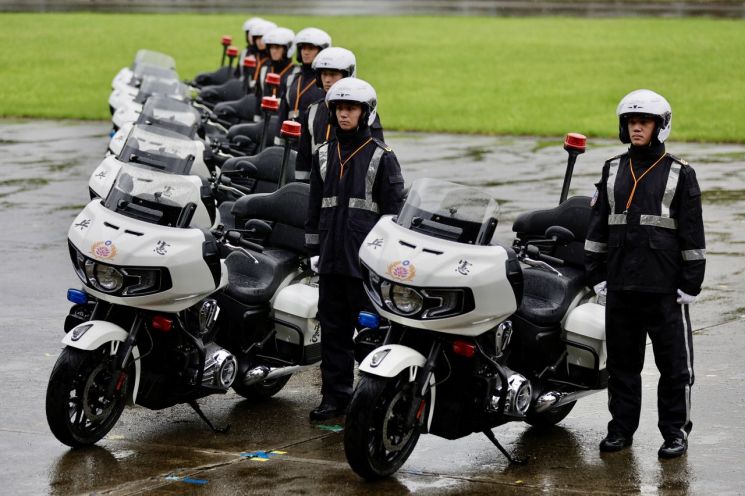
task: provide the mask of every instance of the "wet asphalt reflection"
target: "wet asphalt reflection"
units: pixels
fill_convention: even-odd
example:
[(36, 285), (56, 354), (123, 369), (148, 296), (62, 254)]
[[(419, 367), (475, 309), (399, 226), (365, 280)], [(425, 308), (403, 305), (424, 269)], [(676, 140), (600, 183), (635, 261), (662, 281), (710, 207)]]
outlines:
[[(199, 401), (215, 423), (232, 425), (228, 435), (213, 434), (186, 405), (153, 412), (140, 407), (127, 409), (112, 432), (94, 448), (70, 450), (52, 437), (45, 420), (44, 398), (48, 376), (61, 348), (62, 324), (70, 304), (65, 299), (66, 288), (80, 285), (70, 266), (65, 235), (72, 219), (88, 200), (87, 178), (103, 156), (108, 128), (107, 123), (0, 121), (0, 293), (3, 303), (0, 324), (0, 478), (3, 494), (380, 494), (578, 494), (743, 494), (745, 477), (740, 468), (745, 456), (745, 375), (741, 353), (745, 346), (745, 304), (742, 295), (745, 290), (745, 145), (671, 144), (667, 149), (694, 164), (703, 191), (708, 265), (704, 291), (691, 311), (695, 330), (696, 384), (693, 395), (693, 429), (688, 456), (663, 463), (655, 456), (661, 440), (656, 428), (655, 398), (657, 374), (650, 351), (643, 374), (644, 390), (642, 422), (631, 450), (603, 457), (596, 451), (608, 418), (605, 392), (585, 398), (559, 426), (543, 432), (515, 422), (494, 430), (507, 449), (530, 460), (526, 466), (510, 466), (482, 434), (453, 441), (423, 435), (409, 460), (394, 477), (376, 484), (363, 483), (346, 465), (341, 444), (342, 434), (332, 425), (321, 427), (308, 424), (307, 413), (320, 401), (318, 371), (296, 375), (274, 399), (254, 405), (231, 393)], [(488, 188), (501, 203), (498, 239), (509, 243), (512, 223), (520, 212), (554, 206), (558, 201), (566, 160), (560, 139), (462, 136), (388, 133), (387, 140), (397, 153), (408, 184), (417, 177), (435, 177)], [(570, 194), (591, 195), (605, 159), (624, 150), (613, 141), (589, 140), (588, 152), (577, 160)], [(257, 461), (241, 453), (278, 450)]]

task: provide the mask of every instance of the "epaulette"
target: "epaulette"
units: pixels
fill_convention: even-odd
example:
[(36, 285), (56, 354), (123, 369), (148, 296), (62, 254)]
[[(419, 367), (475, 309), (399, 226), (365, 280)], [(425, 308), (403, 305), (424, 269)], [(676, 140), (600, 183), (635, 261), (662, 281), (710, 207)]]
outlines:
[(613, 156), (606, 160), (606, 163), (608, 163), (620, 158), (628, 154), (628, 151), (625, 152), (614, 156)]
[(667, 153), (667, 156), (671, 158), (674, 161), (678, 163), (683, 166), (689, 166), (689, 164), (687, 161), (669, 153)]
[(374, 137), (372, 138), (376, 145), (383, 149), (387, 152), (392, 152), (393, 150), (385, 143), (377, 138)]

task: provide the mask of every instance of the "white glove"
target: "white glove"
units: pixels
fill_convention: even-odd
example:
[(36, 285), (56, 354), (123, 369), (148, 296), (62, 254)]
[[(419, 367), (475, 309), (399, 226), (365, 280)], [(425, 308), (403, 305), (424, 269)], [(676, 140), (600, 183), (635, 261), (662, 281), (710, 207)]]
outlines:
[(314, 256), (309, 258), (310, 266), (311, 270), (317, 274), (319, 270), (318, 265), (319, 260), (319, 256)]
[(593, 289), (597, 296), (606, 296), (607, 294), (607, 281), (603, 281), (593, 286)]
[(682, 291), (683, 290), (678, 289), (677, 292), (679, 296), (677, 299), (677, 303), (683, 305), (689, 305), (694, 303), (696, 299), (696, 296), (689, 295)]

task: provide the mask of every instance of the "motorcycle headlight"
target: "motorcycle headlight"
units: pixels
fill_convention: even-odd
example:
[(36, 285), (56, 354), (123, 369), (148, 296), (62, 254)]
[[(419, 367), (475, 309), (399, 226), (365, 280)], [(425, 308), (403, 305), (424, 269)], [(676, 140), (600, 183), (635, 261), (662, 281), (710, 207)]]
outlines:
[(121, 289), (124, 284), (124, 276), (119, 270), (114, 267), (98, 263), (92, 260), (87, 260), (85, 264), (85, 271), (89, 281), (95, 288), (107, 293), (115, 292)]
[(404, 315), (412, 315), (421, 311), (423, 303), (423, 298), (417, 291), (411, 288), (387, 282), (381, 283), (381, 288), (386, 305), (398, 313)]

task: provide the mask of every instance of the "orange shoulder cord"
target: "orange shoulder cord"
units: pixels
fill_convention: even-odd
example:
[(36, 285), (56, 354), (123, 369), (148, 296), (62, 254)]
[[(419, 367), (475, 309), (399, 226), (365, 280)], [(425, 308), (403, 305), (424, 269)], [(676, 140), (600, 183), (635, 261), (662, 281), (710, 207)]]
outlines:
[(638, 183), (656, 166), (657, 166), (666, 155), (664, 152), (663, 155), (659, 158), (637, 179), (634, 172), (633, 165), (631, 158), (629, 158), (629, 166), (632, 178), (634, 182), (633, 186), (626, 204), (626, 209), (624, 213), (626, 213), (631, 205), (633, 200)]
[(268, 58), (261, 58), (259, 55), (259, 59), (257, 61), (257, 65), (254, 74), (253, 80), (256, 81), (258, 80), (261, 70), (261, 68), (264, 63), (267, 59)]
[(313, 80), (309, 83), (301, 90), (300, 88), (302, 84), (302, 74), (298, 78), (296, 95), (296, 99), (294, 107), (294, 111), (297, 112), (299, 107), (300, 99), (311, 87), (311, 86), (315, 84), (315, 80)]
[(368, 144), (374, 139), (371, 136), (366, 142), (361, 145), (344, 160), (342, 160), (341, 155), (340, 145), (337, 141), (337, 151), (340, 163), (340, 173), (339, 178), (341, 179), (343, 177), (345, 165), (359, 152)]

